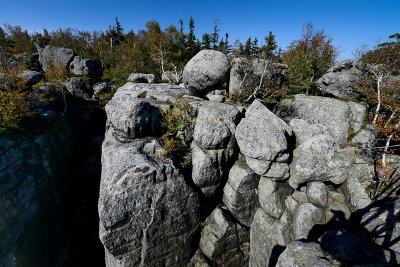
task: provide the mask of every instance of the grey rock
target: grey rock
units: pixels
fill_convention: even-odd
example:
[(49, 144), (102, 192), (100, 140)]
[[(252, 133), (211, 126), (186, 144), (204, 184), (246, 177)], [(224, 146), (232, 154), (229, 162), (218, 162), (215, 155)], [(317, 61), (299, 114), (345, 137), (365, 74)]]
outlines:
[(400, 239), (400, 222), (399, 218), (400, 204), (400, 197), (396, 196), (378, 205), (373, 205), (369, 206), (362, 211), (360, 226), (358, 229), (358, 235), (365, 240), (370, 240), (384, 248), (390, 249), (400, 254), (400, 242), (397, 241)]
[(372, 202), (367, 193), (364, 186), (363, 186), (355, 175), (349, 175), (349, 176), (346, 181), (345, 186), (346, 191), (352, 207), (353, 211), (356, 211), (364, 208), (371, 204)]
[(183, 71), (183, 81), (186, 87), (190, 91), (192, 95), (199, 96), (205, 96), (209, 92), (215, 89), (227, 81), (228, 72), (229, 68), (229, 63), (226, 55), (218, 51), (210, 50), (202, 50), (193, 57), (186, 65)]
[(62, 47), (56, 47), (49, 45), (43, 46), (39, 44), (35, 43), (35, 45), (38, 51), (39, 55), (39, 61), (42, 66), (43, 70), (46, 71), (48, 70), (48, 65), (49, 63), (57, 65), (60, 65), (66, 68), (67, 68), (73, 59), (75, 54), (73, 50)]
[(259, 206), (257, 190), (259, 181), (259, 177), (249, 168), (245, 162), (237, 161), (230, 170), (228, 180), (224, 187), (222, 200), (233, 216), (241, 223), (249, 227), (253, 220), (254, 215)]
[(199, 246), (201, 250), (206, 256), (222, 266), (243, 266), (247, 265), (247, 260), (243, 256), (243, 252), (241, 252), (241, 245), (249, 242), (249, 231), (243, 227), (229, 219), (220, 208), (216, 208), (208, 218), (206, 219), (204, 228), (201, 235)]
[(274, 264), (277, 260), (277, 256), (282, 248), (292, 241), (291, 218), (289, 212), (285, 211), (279, 220), (274, 219), (265, 213), (264, 209), (259, 208), (256, 213), (252, 224), (250, 228), (250, 251), (249, 266), (274, 266)]
[(43, 74), (40, 72), (29, 70), (24, 70), (23, 72), (18, 75), (21, 79), (25, 80), (27, 85), (30, 86), (32, 86), (36, 84), (43, 78)]
[(379, 190), (379, 193), (374, 197), (378, 200), (385, 199), (383, 198), (390, 197), (395, 197), (399, 194), (397, 192), (400, 187), (400, 175), (399, 177), (400, 169), (400, 155), (392, 154), (387, 154), (386, 157), (386, 168), (381, 167), (377, 169), (378, 177), (384, 177), (389, 178), (388, 184), (384, 186), (384, 189)]
[(213, 95), (207, 94), (206, 96), (208, 100), (219, 103), (221, 103), (225, 101), (225, 97), (221, 95)]
[(256, 166), (250, 162), (248, 162), (249, 166), (259, 175), (264, 175), (268, 170), (272, 162), (273, 161), (282, 156), (289, 153), (288, 148), (288, 140), (292, 134), (291, 128), (284, 122), (269, 110), (258, 100), (254, 100), (246, 112), (246, 116), (239, 124), (236, 129), (236, 137), (241, 153), (245, 155), (247, 158), (251, 158), (261, 162), (260, 166)]
[(354, 133), (356, 133), (360, 130), (363, 125), (366, 115), (366, 111), (367, 109), (365, 105), (357, 103), (350, 101), (347, 102), (347, 103), (350, 109), (350, 126), (352, 129)]
[(224, 173), (228, 171), (225, 166), (234, 153), (231, 149), (224, 149), (204, 150), (197, 146), (196, 142), (192, 142), (192, 162), (193, 166), (192, 171), (192, 177), (193, 181), (202, 191), (206, 197), (212, 197), (217, 189), (221, 186), (222, 180)]
[(206, 258), (204, 256), (200, 250), (197, 250), (195, 254), (193, 256), (189, 262), (186, 266), (187, 267), (211, 267), (208, 263)]
[(204, 149), (211, 149), (232, 148), (235, 142), (234, 135), (235, 137), (236, 125), (239, 123), (242, 116), (238, 109), (234, 105), (220, 104), (209, 102), (202, 102), (204, 103), (199, 103), (198, 112), (194, 129), (193, 140), (199, 146)]
[(182, 81), (182, 75), (183, 71), (176, 71), (178, 72), (172, 71), (166, 71), (162, 73), (162, 80), (167, 81), (178, 84)]
[(297, 190), (293, 192), (292, 197), (293, 199), (299, 203), (309, 203), (309, 202), (306, 192), (298, 191)]
[(308, 184), (307, 191), (307, 196), (310, 203), (323, 208), (327, 207), (328, 203), (328, 195), (325, 184), (321, 182), (312, 182)]
[(290, 214), (294, 214), (296, 208), (299, 202), (295, 200), (292, 196), (287, 196), (285, 200), (285, 205), (287, 209), (290, 213)]
[(276, 267), (289, 267), (287, 266), (296, 267), (312, 266), (325, 267), (333, 267), (338, 266), (326, 258), (332, 259), (329, 254), (323, 251), (319, 245), (319, 244), (312, 242), (307, 243), (298, 241), (294, 241), (289, 243), (283, 253), (279, 257), (277, 262)]
[(378, 134), (375, 128), (371, 125), (367, 125), (361, 129), (351, 140), (351, 142), (357, 145), (365, 152), (370, 153), (372, 148), (374, 147), (377, 140), (376, 139), (378, 135)]
[(74, 96), (80, 98), (87, 100), (91, 98), (90, 97), (88, 93), (85, 85), (82, 79), (83, 78), (76, 77), (72, 77), (68, 79), (64, 84), (69, 93)]
[(159, 109), (146, 100), (141, 99), (127, 98), (123, 100), (114, 96), (110, 102), (105, 107), (109, 124), (114, 128), (114, 134), (123, 139), (127, 139), (142, 138), (152, 136), (157, 136), (159, 132), (159, 119), (160, 113)]
[(192, 247), (199, 225), (199, 199), (197, 194), (191, 187), (187, 185), (184, 178), (173, 164), (170, 159), (157, 157), (153, 154), (145, 154), (144, 149), (145, 143), (141, 141), (122, 143), (117, 140), (112, 133), (113, 129), (109, 128), (103, 143), (102, 164), (102, 174), (98, 207), (100, 220), (100, 239), (106, 249), (106, 266), (172, 266), (182, 266), (188, 263), (192, 255)]
[(374, 162), (371, 158), (355, 153), (355, 161), (353, 166), (352, 175), (353, 176), (357, 177), (357, 178), (361, 184), (365, 189), (373, 183), (375, 182), (375, 167)]
[(250, 60), (243, 58), (233, 58), (232, 65), (230, 73), (229, 86), (229, 93), (241, 92), (247, 88), (249, 88), (254, 81), (258, 82), (264, 71), (264, 77), (265, 83), (272, 81), (276, 81), (280, 85), (284, 82), (285, 78), (285, 71), (288, 67), (288, 65), (279, 63), (275, 63), (271, 61), (262, 59), (256, 59)]
[(306, 120), (309, 124), (321, 124), (327, 127), (328, 131), (326, 134), (332, 135), (339, 146), (344, 147), (347, 143), (350, 126), (350, 122), (352, 117), (350, 108), (347, 102), (325, 97), (312, 96), (300, 95), (296, 95), (294, 99), (286, 99), (281, 102), (281, 109), (285, 110), (289, 112), (289, 120), (294, 118)]
[(335, 141), (331, 136), (325, 135), (320, 135), (309, 140), (296, 148), (293, 153), (293, 160), (290, 166), (291, 176), (288, 181), (291, 186), (295, 188), (304, 183), (312, 181), (329, 181), (335, 184), (340, 184), (344, 182), (348, 174), (353, 159), (352, 154), (345, 150), (340, 149), (335, 145)]
[(329, 128), (323, 124), (319, 123), (311, 124), (305, 120), (303, 119), (293, 119), (289, 122), (289, 126), (293, 129), (293, 132), (296, 138), (296, 142), (297, 146), (298, 146), (306, 142), (315, 137), (322, 135), (330, 135), (329, 132)]
[(297, 205), (293, 219), (293, 238), (296, 239), (307, 238), (310, 231), (314, 225), (325, 222), (325, 215), (323, 210), (310, 203), (301, 203)]
[(73, 75), (80, 76), (96, 77), (97, 76), (101, 73), (101, 67), (98, 62), (89, 59), (85, 59), (80, 56), (75, 56), (69, 66), (70, 70)]
[(133, 73), (131, 73), (128, 78), (127, 81), (127, 82), (142, 83), (147, 83), (151, 84), (156, 82), (156, 78), (154, 74)]
[(98, 82), (100, 83), (95, 83), (93, 86), (93, 94), (95, 95), (99, 95), (101, 93), (105, 93), (103, 92), (107, 91), (108, 87), (106, 82)]
[(289, 178), (290, 173), (290, 169), (288, 164), (286, 163), (277, 162), (273, 162), (270, 166), (269, 170), (262, 176), (265, 177), (270, 178), (273, 180), (285, 180), (288, 178)]
[(287, 185), (283, 183), (279, 183), (275, 182), (270, 179), (261, 177), (258, 188), (259, 199), (261, 208), (270, 216), (279, 219), (285, 210), (286, 209), (285, 202), (286, 197), (290, 195), (292, 190)]
[(141, 83), (127, 82), (124, 86), (120, 87), (114, 95), (112, 99), (125, 100), (123, 99), (141, 98), (164, 102), (171, 103), (175, 102), (177, 98), (181, 96), (185, 96), (186, 90), (174, 85), (168, 84), (151, 84)]
[(360, 79), (361, 71), (357, 67), (357, 63), (352, 60), (348, 59), (341, 62), (337, 64), (332, 68), (327, 71), (317, 82), (317, 86), (320, 91), (325, 95), (332, 95), (338, 97), (359, 98), (360, 94), (354, 86), (360, 83)]
[(334, 191), (329, 191), (328, 194), (328, 200), (329, 206), (326, 212), (326, 221), (330, 221), (332, 218), (340, 216), (343, 219), (349, 220), (351, 213), (350, 207), (348, 207), (347, 202), (348, 202), (346, 198), (342, 193)]

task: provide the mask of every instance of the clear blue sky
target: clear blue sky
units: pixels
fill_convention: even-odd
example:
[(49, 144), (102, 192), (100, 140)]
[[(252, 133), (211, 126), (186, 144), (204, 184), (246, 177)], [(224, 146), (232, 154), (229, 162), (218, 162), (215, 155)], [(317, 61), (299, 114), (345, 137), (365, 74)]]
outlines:
[(116, 15), (124, 29), (132, 29), (136, 32), (144, 27), (146, 21), (157, 19), (163, 28), (171, 24), (177, 24), (179, 18), (183, 18), (186, 28), (188, 19), (192, 14), (196, 28), (195, 32), (199, 39), (204, 32), (212, 33), (214, 19), (218, 18), (220, 22), (221, 35), (228, 31), (232, 44), (237, 38), (244, 42), (249, 36), (256, 37), (261, 41), (270, 29), (276, 36), (278, 43), (283, 49), (294, 39), (298, 39), (301, 34), (302, 27), (307, 21), (312, 20), (317, 28), (322, 28), (334, 38), (334, 44), (340, 46), (341, 54), (340, 59), (351, 58), (353, 50), (363, 44), (375, 45), (377, 40), (386, 40), (387, 36), (396, 32), (400, 32), (400, 0), (367, 0), (299, 1), (291, 0), (281, 1), (277, 0), (273, 1), (220, 1), (216, 0), (194, 1), (166, 1), (102, 0), (93, 1), (81, 0), (66, 0), (62, 1), (52, 0), (0, 0), (0, 24), (8, 23), (12, 25), (19, 25), (26, 30), (41, 32), (44, 27), (50, 30), (69, 27), (85, 30), (106, 30), (110, 24), (114, 24)]

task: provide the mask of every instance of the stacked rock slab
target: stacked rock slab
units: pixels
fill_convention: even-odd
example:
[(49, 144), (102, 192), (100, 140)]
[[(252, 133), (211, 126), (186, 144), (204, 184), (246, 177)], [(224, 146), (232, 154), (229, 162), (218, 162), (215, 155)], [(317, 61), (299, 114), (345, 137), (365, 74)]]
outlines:
[(171, 159), (158, 156), (163, 150), (156, 140), (148, 141), (157, 135), (156, 119), (157, 107), (148, 100), (134, 98), (142, 86), (129, 90), (125, 87), (118, 92), (106, 107), (108, 119), (108, 128), (102, 150), (102, 174), (99, 199), (100, 237), (105, 249), (107, 266), (185, 266), (193, 254), (194, 242), (199, 226), (199, 199), (197, 193), (188, 185), (180, 172), (173, 164)]
[(192, 178), (194, 182), (202, 191), (206, 197), (211, 197), (224, 181), (224, 177), (227, 177), (233, 156), (237, 153), (235, 137), (235, 132), (236, 126), (239, 122), (242, 116), (241, 112), (234, 105), (221, 104), (213, 102), (202, 102), (198, 104), (198, 115), (196, 119), (196, 123), (194, 129), (192, 147), (192, 159), (193, 165), (192, 174)]

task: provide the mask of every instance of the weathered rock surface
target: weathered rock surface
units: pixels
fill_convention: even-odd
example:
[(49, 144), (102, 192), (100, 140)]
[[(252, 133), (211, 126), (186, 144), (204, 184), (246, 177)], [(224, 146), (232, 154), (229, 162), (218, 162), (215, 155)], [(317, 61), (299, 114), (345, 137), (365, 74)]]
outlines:
[(223, 201), (233, 216), (241, 223), (249, 227), (252, 223), (255, 212), (259, 206), (257, 190), (259, 181), (259, 177), (249, 168), (245, 162), (237, 161), (229, 171), (229, 178), (223, 189)]
[(204, 256), (200, 250), (197, 250), (193, 257), (192, 257), (190, 261), (186, 266), (187, 267), (210, 267), (210, 266), (207, 261), (207, 260)]
[(140, 265), (144, 266), (175, 265), (180, 266), (184, 265), (190, 260), (194, 237), (199, 226), (199, 200), (197, 194), (187, 184), (177, 168), (173, 166), (171, 160), (157, 157), (146, 149), (144, 141), (135, 141), (127, 143), (121, 143), (115, 139), (111, 128), (107, 132), (103, 145), (102, 162), (102, 176), (100, 188), (99, 208), (100, 224), (100, 238), (106, 250), (106, 266), (131, 266)]
[(327, 135), (320, 135), (309, 140), (296, 148), (293, 153), (293, 162), (290, 164), (291, 176), (288, 181), (291, 186), (295, 188), (304, 183), (311, 181), (329, 181), (335, 184), (340, 184), (344, 182), (352, 164), (352, 154), (346, 150), (339, 149), (332, 137)]
[(279, 256), (278, 261), (276, 265), (278, 267), (285, 267), (289, 266), (298, 267), (309, 266), (330, 267), (338, 266), (326, 259), (329, 257), (329, 254), (325, 252), (320, 248), (319, 244), (311, 242), (307, 243), (298, 241), (294, 241), (289, 243), (283, 253)]
[(259, 201), (262, 209), (270, 216), (279, 219), (285, 210), (286, 209), (285, 202), (286, 197), (290, 195), (292, 190), (287, 184), (283, 183), (279, 183), (275, 182), (270, 179), (261, 177), (258, 188)]
[(100, 82), (93, 85), (93, 94), (96, 96), (107, 91), (108, 87), (106, 82)]
[(156, 82), (156, 78), (154, 74), (133, 73), (131, 73), (128, 78), (127, 81), (127, 82), (142, 83), (147, 83), (152, 84)]
[(264, 71), (264, 79), (265, 83), (272, 81), (274, 81), (280, 85), (286, 80), (285, 71), (288, 67), (288, 65), (279, 63), (275, 63), (271, 61), (262, 59), (256, 59), (250, 60), (243, 58), (233, 58), (232, 65), (230, 73), (229, 86), (229, 93), (240, 92), (249, 87), (254, 80), (259, 81)]
[(337, 64), (326, 72), (317, 82), (317, 86), (320, 91), (325, 95), (332, 95), (336, 97), (341, 97), (358, 98), (361, 94), (353, 87), (360, 82), (360, 77), (361, 71), (357, 68), (357, 64), (352, 60), (348, 59), (341, 62)]
[(101, 74), (101, 67), (98, 62), (89, 59), (85, 59), (80, 56), (75, 56), (69, 66), (70, 70), (72, 74), (78, 76), (82, 76), (95, 77)]
[(328, 203), (328, 195), (325, 184), (321, 182), (312, 182), (308, 184), (307, 191), (307, 196), (309, 201), (313, 204), (322, 208), (323, 208), (327, 207)]
[(282, 214), (280, 220), (274, 219), (265, 213), (264, 209), (259, 208), (256, 213), (250, 229), (250, 251), (249, 266), (274, 266), (280, 253), (283, 251), (285, 246), (292, 240), (291, 217), (287, 211)]
[[(297, 119), (302, 119), (306, 121), (310, 124), (320, 124), (316, 129), (308, 129), (304, 130), (304, 127), (299, 126), (300, 132), (304, 132), (308, 135), (316, 135), (315, 131), (324, 131), (325, 134), (329, 134), (333, 136), (337, 144), (342, 147), (347, 144), (349, 129), (353, 129), (354, 132), (359, 128), (365, 115), (365, 106), (351, 102), (346, 102), (330, 98), (324, 97), (300, 95), (296, 95), (294, 99), (286, 99), (281, 102), (281, 113), (287, 113), (280, 115), (287, 116), (286, 120)], [(328, 127), (326, 129), (320, 126)]]
[(198, 114), (194, 130), (192, 146), (192, 159), (193, 165), (192, 174), (192, 178), (194, 182), (203, 192), (207, 197), (211, 197), (222, 184), (221, 183), (227, 175), (231, 164), (230, 162), (233, 156), (236, 152), (235, 132), (236, 126), (239, 122), (242, 116), (240, 112), (235, 106), (210, 102), (202, 102), (198, 104)]
[(235, 223), (228, 218), (220, 208), (216, 208), (209, 217), (205, 220), (205, 226), (202, 232), (200, 242), (200, 249), (206, 256), (222, 266), (244, 266), (248, 264), (248, 251), (242, 251), (245, 244), (249, 242), (249, 231), (239, 224)]
[(363, 210), (358, 233), (359, 236), (366, 240), (370, 240), (384, 248), (390, 249), (400, 254), (400, 242), (397, 241), (400, 239), (400, 222), (399, 218), (400, 208), (400, 197), (397, 196), (377, 205), (373, 205), (369, 206)]
[(183, 81), (186, 87), (191, 93), (192, 95), (199, 96), (205, 96), (209, 92), (215, 89), (227, 81), (228, 72), (229, 68), (229, 63), (226, 55), (221, 52), (212, 50), (202, 50), (194, 56), (186, 65), (183, 71)]
[(74, 96), (80, 98), (87, 100), (90, 99), (89, 93), (86, 91), (88, 91), (82, 79), (83, 78), (76, 77), (72, 77), (68, 79), (64, 84), (69, 93)]
[(236, 137), (241, 153), (245, 155), (248, 164), (253, 171), (260, 175), (264, 175), (270, 167), (273, 161), (283, 162), (288, 159), (289, 151), (288, 152), (289, 140), (292, 135), (292, 130), (287, 124), (266, 108), (259, 100), (254, 100), (253, 102), (247, 110), (245, 118), (241, 120), (236, 129)]
[(323, 210), (310, 203), (299, 203), (296, 208), (293, 220), (293, 238), (298, 239), (307, 238), (310, 231), (315, 224), (324, 223), (325, 221), (325, 215)]
[(367, 153), (371, 153), (371, 150), (375, 145), (378, 134), (375, 128), (371, 125), (367, 125), (361, 129), (351, 140), (351, 142), (359, 146), (362, 150), (363, 151)]
[(138, 99), (131, 99), (127, 98), (123, 100), (119, 98), (114, 97), (105, 107), (110, 125), (114, 128), (113, 133), (119, 137), (125, 139), (143, 138), (149, 136), (157, 136), (159, 132), (159, 119), (160, 113), (159, 109), (146, 100)]
[(39, 55), (39, 61), (42, 66), (43, 70), (46, 71), (48, 70), (48, 63), (52, 64), (64, 66), (66, 68), (67, 68), (73, 59), (75, 55), (74, 51), (72, 49), (68, 49), (63, 47), (56, 47), (49, 45), (43, 46), (39, 44), (36, 43), (35, 45), (38, 51)]

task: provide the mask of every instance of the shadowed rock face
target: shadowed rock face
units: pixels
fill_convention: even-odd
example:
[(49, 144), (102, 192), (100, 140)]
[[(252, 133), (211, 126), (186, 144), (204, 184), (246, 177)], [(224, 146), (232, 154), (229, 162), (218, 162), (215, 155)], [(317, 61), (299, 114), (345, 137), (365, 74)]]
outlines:
[(56, 65), (61, 65), (67, 68), (70, 63), (71, 63), (73, 59), (75, 54), (73, 50), (62, 47), (56, 47), (48, 45), (47, 46), (43, 46), (39, 44), (35, 44), (39, 54), (39, 61), (42, 66), (42, 67), (45, 72), (48, 68), (48, 63), (52, 63)]

